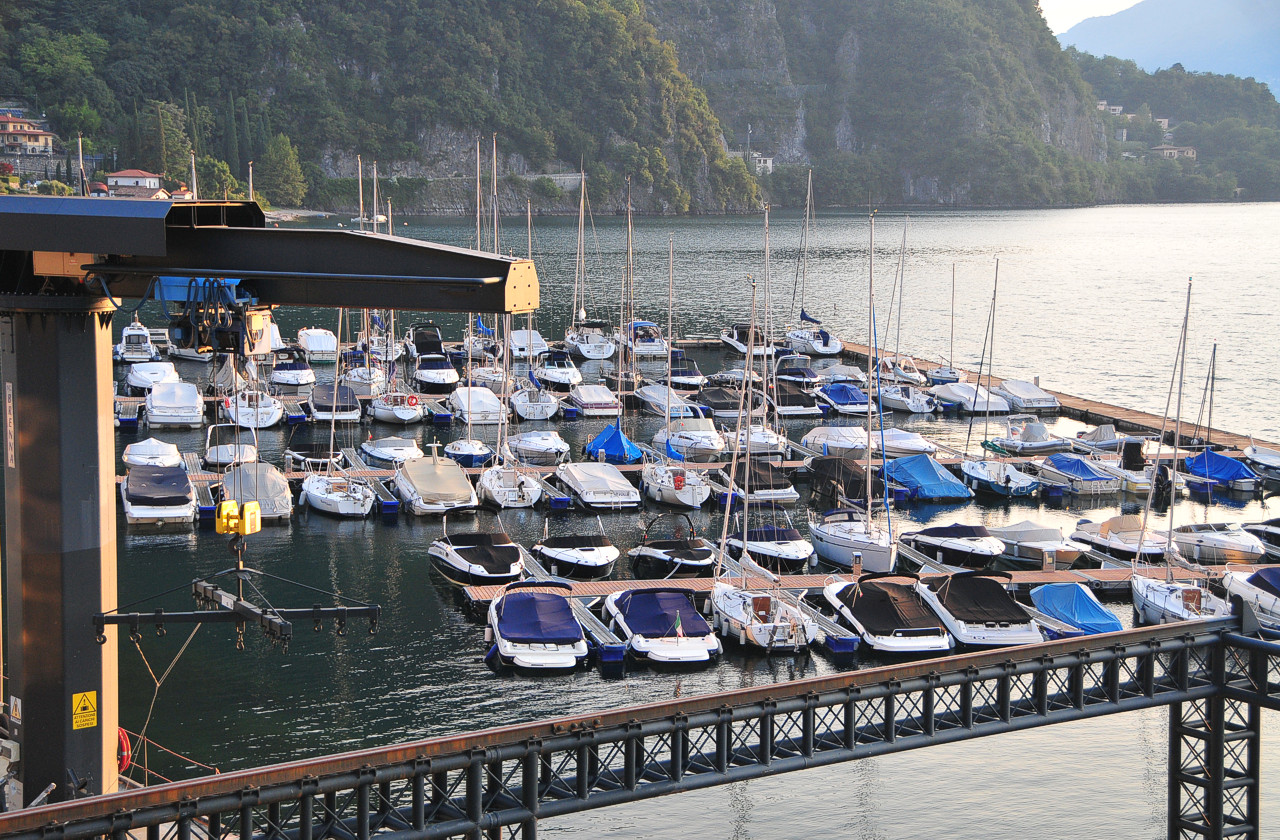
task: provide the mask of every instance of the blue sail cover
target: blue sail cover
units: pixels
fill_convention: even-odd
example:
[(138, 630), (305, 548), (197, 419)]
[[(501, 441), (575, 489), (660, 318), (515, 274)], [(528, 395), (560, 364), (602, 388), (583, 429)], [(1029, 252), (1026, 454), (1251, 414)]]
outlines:
[(1280, 567), (1270, 566), (1256, 572), (1247, 579), (1248, 583), (1275, 597), (1280, 597)]
[(633, 464), (642, 461), (643, 453), (621, 430), (619, 424), (612, 424), (607, 427), (583, 448), (583, 452), (589, 458), (598, 460), (600, 451), (604, 453), (604, 459), (609, 463), (617, 465)]
[(1048, 615), (1080, 629), (1089, 634), (1119, 631), (1124, 628), (1114, 613), (1102, 605), (1087, 587), (1075, 582), (1042, 585), (1032, 589), (1030, 595), (1036, 608)]
[(1248, 466), (1242, 462), (1219, 454), (1211, 450), (1205, 450), (1198, 455), (1186, 458), (1185, 462), (1188, 472), (1196, 476), (1210, 479), (1222, 483), (1238, 480), (1258, 479), (1258, 475)]
[(1101, 472), (1093, 467), (1082, 457), (1068, 453), (1055, 453), (1046, 459), (1047, 463), (1063, 473), (1083, 481), (1105, 481), (1114, 480), (1114, 477)]
[(870, 401), (865, 393), (855, 386), (845, 382), (837, 382), (825, 386), (821, 389), (823, 393), (834, 402), (840, 405), (865, 405)]
[(680, 628), (685, 636), (705, 636), (712, 630), (695, 608), (687, 590), (673, 589), (640, 589), (623, 592), (615, 603), (632, 634), (655, 638), (676, 636), (676, 622), (679, 615)]
[(486, 327), (479, 316), (476, 316), (475, 328), (478, 335), (488, 338), (494, 337), (495, 333), (493, 329)]
[(928, 500), (968, 499), (973, 497), (973, 491), (956, 478), (935, 460), (926, 454), (920, 454), (890, 461), (883, 470), (884, 477), (908, 488), (911, 499)]
[(560, 594), (541, 592), (506, 592), (496, 611), (498, 633), (509, 642), (524, 644), (539, 644), (572, 645), (584, 639), (583, 631), (566, 598)]
[(808, 315), (806, 311), (802, 309), (800, 314), (800, 318), (802, 322), (806, 322), (816, 324), (821, 324), (820, 320)]

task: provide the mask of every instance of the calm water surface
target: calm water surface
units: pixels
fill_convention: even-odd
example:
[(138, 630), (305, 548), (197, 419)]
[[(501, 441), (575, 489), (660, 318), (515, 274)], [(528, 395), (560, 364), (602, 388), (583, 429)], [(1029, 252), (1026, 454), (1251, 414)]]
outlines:
[[(606, 681), (595, 671), (550, 680), (497, 676), (483, 666), (483, 628), (462, 614), (455, 591), (429, 569), (427, 546), (442, 530), (438, 520), (340, 522), (302, 511), (288, 526), (271, 526), (250, 539), (249, 565), (274, 575), (384, 606), (383, 627), (376, 637), (353, 625), (345, 636), (301, 628), (288, 655), (251, 634), (240, 653), (227, 627), (202, 627), (157, 693), (146, 664), (159, 676), (189, 637), (185, 628), (121, 644), (122, 724), (137, 732), (149, 718), (149, 734), (163, 745), (226, 770), (576, 712), (821, 675), (837, 670), (824, 656), (745, 658), (733, 649), (717, 668), (695, 674), (636, 673)], [(1186, 415), (1198, 411), (1209, 345), (1220, 341), (1213, 425), (1280, 440), (1274, 397), (1277, 334), (1268, 324), (1278, 299), (1270, 284), (1280, 272), (1279, 206), (1239, 205), (1003, 213), (921, 214), (908, 223), (901, 347), (928, 358), (948, 354), (951, 263), (957, 263), (956, 361), (976, 366), (996, 266), (1000, 257), (996, 371), (1040, 377), (1044, 386), (1148, 410), (1163, 408), (1187, 276), (1195, 276)], [(542, 825), (550, 836), (687, 838), (693, 825), (706, 837), (1007, 838), (1164, 837), (1166, 712), (1150, 711), (952, 745), (599, 811)], [(761, 219), (638, 219), (636, 256), (642, 315), (665, 322), (667, 241), (675, 238), (678, 333), (711, 333), (747, 312), (745, 274), (763, 277)], [(810, 257), (808, 309), (846, 338), (866, 340), (866, 216), (820, 216)], [(224, 539), (206, 531), (165, 536), (122, 529), (119, 544), (121, 601), (140, 599), (230, 566)], [(576, 219), (538, 219), (534, 247), (544, 291), (538, 327), (548, 337), (560, 335), (569, 310)], [(898, 525), (1014, 522), (1028, 518), (1067, 527), (1081, 517), (1110, 517), (1119, 506), (926, 506), (900, 512)], [(589, 277), (602, 314), (615, 312), (624, 235), (620, 219), (597, 219)], [(791, 304), (799, 219), (773, 218), (772, 308), (784, 318)], [(886, 319), (904, 223), (901, 215), (877, 219), (877, 316)], [(1280, 762), (1271, 746), (1280, 734), (1274, 715), (1266, 714), (1262, 813), (1273, 818), (1264, 836), (1280, 837)], [(1277, 515), (1273, 501), (1210, 505), (1184, 501), (1174, 512), (1178, 521), (1254, 520)], [(451, 244), (470, 245), (475, 228), (464, 221), (412, 220), (400, 232)], [(958, 447), (971, 435), (967, 422), (917, 416), (893, 422)], [(624, 551), (639, 541), (640, 521), (651, 513), (603, 515), (605, 529)], [(519, 541), (530, 545), (544, 528), (542, 512), (506, 512), (500, 522)], [(271, 579), (262, 590), (276, 605), (309, 606), (315, 594)], [(333, 312), (281, 311), (285, 336), (310, 322), (332, 327)], [(602, 420), (555, 425), (576, 449), (604, 426)], [(291, 432), (262, 433), (263, 457), (277, 464)], [(626, 420), (627, 434), (647, 441), (658, 427), (656, 417)], [(503, 250), (525, 253), (523, 220), (509, 224)], [(424, 442), (450, 439), (461, 431), (420, 427), (409, 431)], [(180, 592), (138, 607), (184, 609), (189, 602)], [(695, 354), (708, 374), (730, 361), (718, 351)], [(494, 526), (494, 513), (449, 522), (460, 529)], [(199, 433), (157, 435), (198, 451)], [(694, 518), (700, 530), (718, 532), (720, 518), (705, 511)], [(363, 426), (345, 441), (394, 433), (392, 428)], [(552, 532), (587, 522), (578, 514), (552, 520)], [(327, 431), (305, 428), (291, 434), (320, 440)], [(793, 440), (813, 424), (788, 421)], [(1056, 430), (1070, 435), (1080, 424), (1062, 418)], [(161, 760), (165, 770), (186, 776), (195, 771)], [(1110, 605), (1128, 623), (1129, 606)], [(120, 434), (118, 450), (138, 436)]]

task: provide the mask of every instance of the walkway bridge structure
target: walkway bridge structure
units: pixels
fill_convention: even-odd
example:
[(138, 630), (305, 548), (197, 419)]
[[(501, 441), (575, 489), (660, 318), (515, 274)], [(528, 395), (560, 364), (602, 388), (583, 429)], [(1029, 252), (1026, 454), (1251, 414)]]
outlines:
[(422, 840), (460, 836), (469, 838), (536, 837), (539, 820), (663, 795), (1036, 727), (1162, 706), (1170, 708), (1168, 752), (1168, 838), (1260, 838), (1259, 783), (1261, 710), (1280, 708), (1280, 645), (1244, 634), (1240, 617), (1127, 631), (791, 682), (475, 732), (273, 766), (0, 815), (0, 840), (83, 840), (94, 837), (190, 840), (194, 835), (225, 840)]

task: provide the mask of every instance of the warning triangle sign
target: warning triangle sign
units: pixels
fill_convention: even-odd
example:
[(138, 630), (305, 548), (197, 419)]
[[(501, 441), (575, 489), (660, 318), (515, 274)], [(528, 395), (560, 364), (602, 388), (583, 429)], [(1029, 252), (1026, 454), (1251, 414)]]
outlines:
[(92, 713), (96, 711), (96, 707), (93, 696), (97, 692), (86, 692), (73, 695), (73, 714), (79, 714)]

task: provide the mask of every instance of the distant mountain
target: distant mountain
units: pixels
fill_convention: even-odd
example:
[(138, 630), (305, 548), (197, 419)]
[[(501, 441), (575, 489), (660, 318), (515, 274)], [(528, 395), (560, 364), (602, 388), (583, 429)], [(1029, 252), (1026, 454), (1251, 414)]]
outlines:
[(1135, 6), (1110, 16), (1087, 19), (1058, 36), (1060, 43), (1099, 56), (1110, 55), (1134, 61), (1145, 70), (1152, 71), (1180, 64), (1188, 71), (1209, 72), (1255, 78), (1270, 85), (1273, 91), (1280, 89), (1280, 50), (1275, 49), (1280, 40), (1280, 5), (1273, 0), (1144, 0)]

